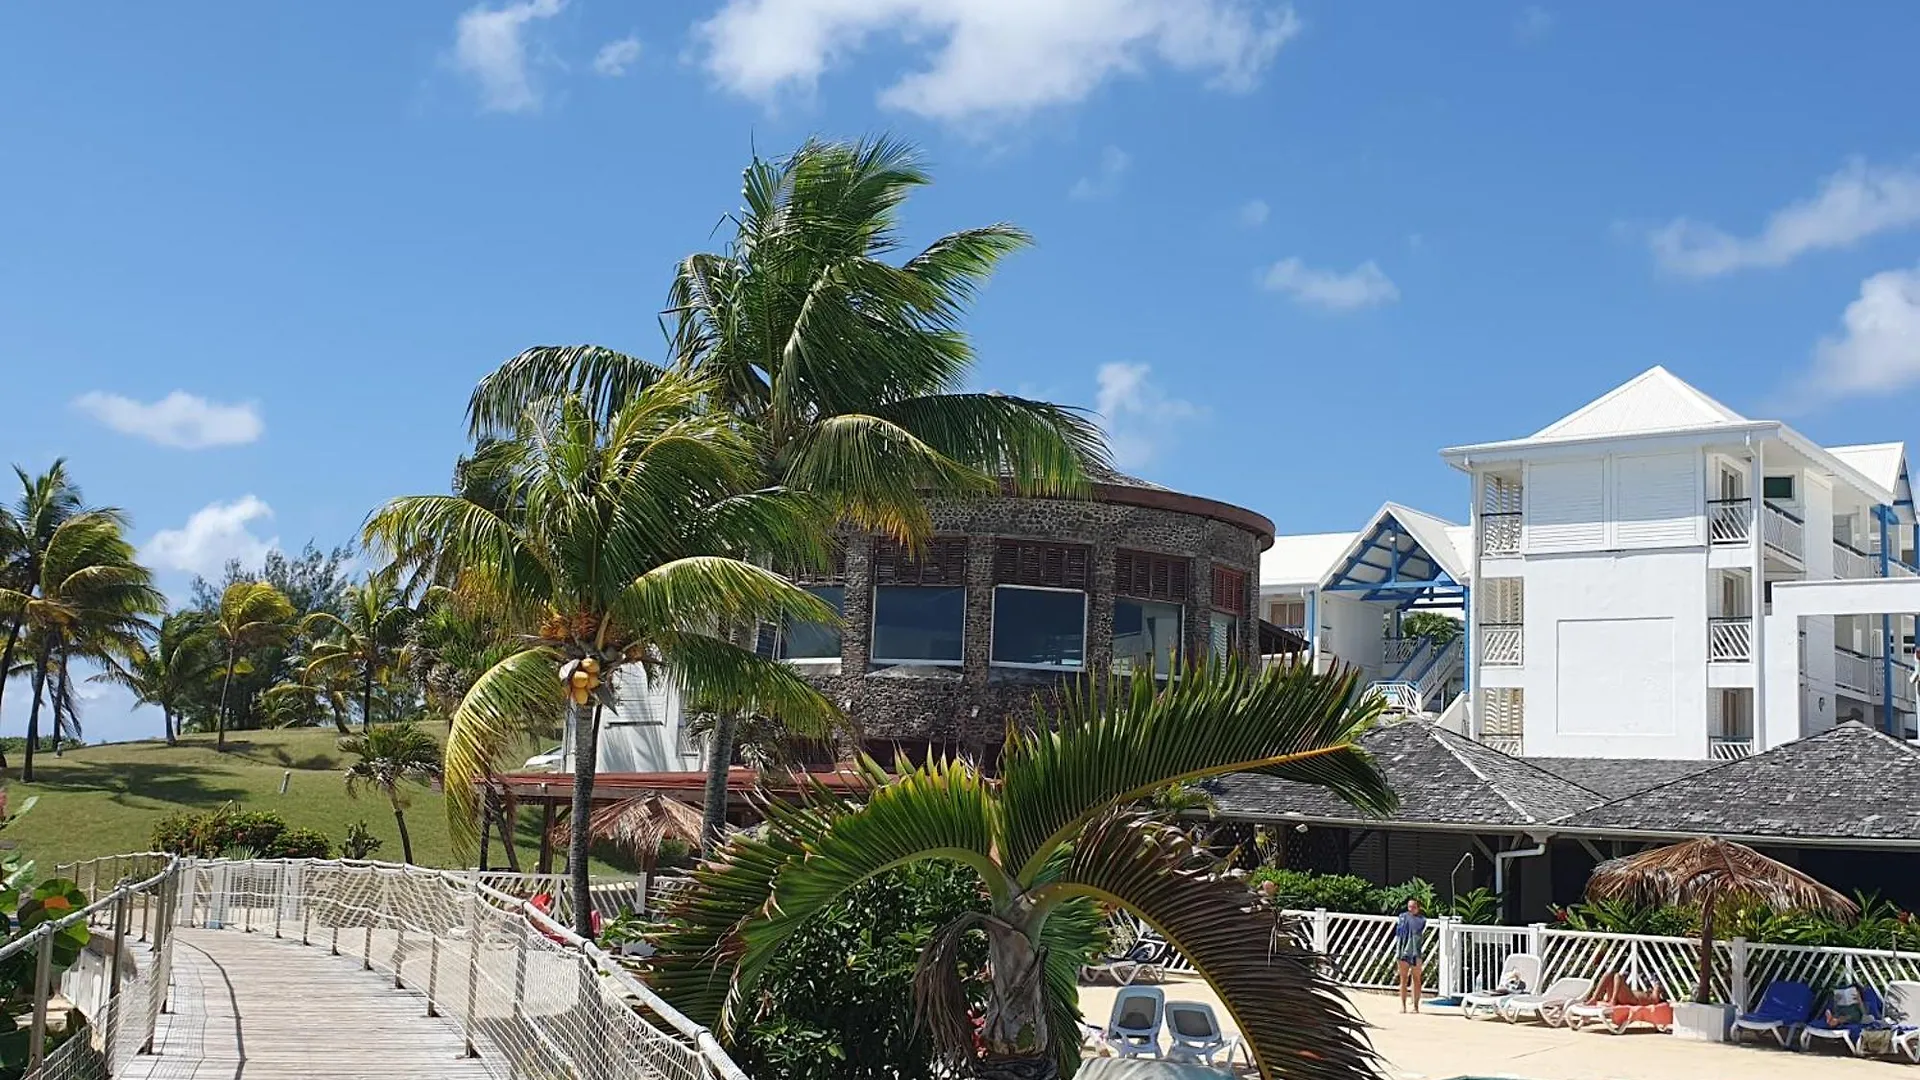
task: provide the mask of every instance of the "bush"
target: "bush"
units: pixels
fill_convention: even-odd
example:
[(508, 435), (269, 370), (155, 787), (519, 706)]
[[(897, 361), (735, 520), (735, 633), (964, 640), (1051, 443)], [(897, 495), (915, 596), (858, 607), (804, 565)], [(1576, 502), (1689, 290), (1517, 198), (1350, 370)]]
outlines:
[(261, 811), (237, 811), (229, 804), (217, 810), (194, 813), (177, 813), (164, 818), (154, 826), (152, 844), (156, 850), (198, 858), (218, 858), (228, 851), (245, 850), (260, 858), (328, 858), (333, 847), (327, 837), (317, 830), (291, 828), (277, 814)]
[(1438, 914), (1432, 885), (1419, 876), (1399, 885), (1380, 888), (1374, 894), (1377, 912), (1384, 914), (1396, 914), (1404, 910), (1410, 898), (1419, 901), (1424, 912), (1429, 915)]
[[(760, 1004), (737, 1045), (739, 1063), (748, 1074), (766, 1080), (884, 1080), (935, 1075), (935, 1062), (929, 1038), (915, 1016), (911, 978), (920, 955), (937, 930), (966, 911), (985, 911), (985, 899), (973, 873), (937, 862), (899, 867), (861, 886), (795, 933), (762, 979), (755, 995)], [(985, 962), (985, 942), (977, 933), (969, 944), (965, 968), (977, 973)]]
[(1375, 887), (1363, 879), (1349, 875), (1324, 875), (1291, 869), (1267, 867), (1254, 872), (1248, 880), (1255, 889), (1273, 882), (1272, 901), (1281, 908), (1300, 910), (1324, 909), (1331, 911), (1373, 914), (1380, 910)]
[(383, 845), (383, 840), (372, 833), (366, 821), (362, 819), (348, 825), (340, 850), (342, 858), (359, 860), (368, 858)]

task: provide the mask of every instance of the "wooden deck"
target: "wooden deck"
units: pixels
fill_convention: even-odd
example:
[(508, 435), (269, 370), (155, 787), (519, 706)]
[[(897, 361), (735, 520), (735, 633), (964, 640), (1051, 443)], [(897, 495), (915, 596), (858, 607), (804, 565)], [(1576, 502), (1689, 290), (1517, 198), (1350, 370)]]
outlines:
[(138, 1080), (271, 1080), (325, 1076), (351, 1080), (478, 1078), (492, 1075), (480, 1060), (463, 1057), (464, 1039), (446, 1020), (426, 1017), (424, 1000), (414, 992), (392, 989), (391, 981), (361, 968), (360, 961), (259, 933), (181, 928), (174, 941), (171, 1012), (161, 1017), (151, 1056), (138, 1056), (120, 1075)]

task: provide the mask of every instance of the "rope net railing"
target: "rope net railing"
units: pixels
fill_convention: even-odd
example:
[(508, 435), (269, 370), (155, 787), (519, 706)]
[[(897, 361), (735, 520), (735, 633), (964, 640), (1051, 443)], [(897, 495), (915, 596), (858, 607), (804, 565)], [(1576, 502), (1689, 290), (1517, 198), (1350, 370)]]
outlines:
[(183, 873), (178, 917), (181, 925), (238, 930), (289, 938), (352, 960), (423, 997), (427, 1015), (445, 1018), (464, 1035), (469, 1049), (495, 1074), (516, 1077), (579, 1077), (588, 1080), (747, 1080), (710, 1033), (676, 1011), (596, 947), (519, 897), (492, 887), (474, 874), (370, 862), (288, 860), (191, 863)]

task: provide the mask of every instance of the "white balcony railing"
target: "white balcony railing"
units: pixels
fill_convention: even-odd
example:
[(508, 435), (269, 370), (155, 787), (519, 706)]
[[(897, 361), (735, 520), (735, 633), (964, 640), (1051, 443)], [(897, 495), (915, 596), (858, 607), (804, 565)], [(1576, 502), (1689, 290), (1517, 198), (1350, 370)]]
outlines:
[(1523, 752), (1523, 737), (1518, 735), (1498, 735), (1484, 734), (1480, 740), (1483, 744), (1497, 751), (1512, 756), (1521, 756)]
[(1714, 736), (1709, 738), (1709, 756), (1712, 761), (1731, 761), (1751, 755), (1753, 751), (1753, 741), (1751, 737), (1730, 737)]
[(1833, 547), (1833, 566), (1835, 579), (1851, 580), (1878, 577), (1877, 560), (1843, 542), (1836, 540)]
[(1837, 686), (1864, 697), (1869, 694), (1874, 684), (1874, 661), (1866, 655), (1844, 648), (1835, 648), (1835, 682)]
[(1480, 550), (1483, 557), (1519, 554), (1522, 529), (1522, 515), (1517, 512), (1483, 512), (1480, 517)]
[(1421, 636), (1387, 637), (1383, 639), (1382, 654), (1383, 664), (1388, 668), (1397, 668), (1406, 664), (1431, 639)]
[(1708, 624), (1708, 658), (1710, 662), (1740, 662), (1752, 660), (1752, 619), (1746, 616), (1710, 618)]
[(1524, 662), (1522, 624), (1481, 624), (1480, 632), (1481, 644), (1480, 663), (1489, 666), (1518, 666)]
[(1767, 502), (1765, 506), (1763, 540), (1766, 545), (1797, 560), (1805, 558), (1804, 525), (1800, 518)]
[[(1708, 531), (1710, 543), (1717, 545), (1733, 545), (1748, 542), (1751, 537), (1751, 501), (1744, 499), (1718, 499), (1708, 501)], [(1798, 560), (1805, 559), (1804, 525), (1800, 518), (1770, 503), (1765, 503), (1763, 522), (1763, 541), (1768, 547)]]

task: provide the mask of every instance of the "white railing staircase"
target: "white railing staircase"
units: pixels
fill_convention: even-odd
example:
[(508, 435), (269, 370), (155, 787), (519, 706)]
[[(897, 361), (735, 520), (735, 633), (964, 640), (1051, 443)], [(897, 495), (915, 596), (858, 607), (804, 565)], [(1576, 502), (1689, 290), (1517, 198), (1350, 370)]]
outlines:
[(1457, 636), (1443, 645), (1435, 645), (1431, 638), (1423, 638), (1419, 645), (1409, 650), (1407, 660), (1388, 678), (1374, 682), (1370, 689), (1385, 701), (1387, 713), (1430, 717), (1437, 707), (1442, 707), (1442, 694), (1449, 683), (1455, 681), (1463, 670), (1463, 637)]

